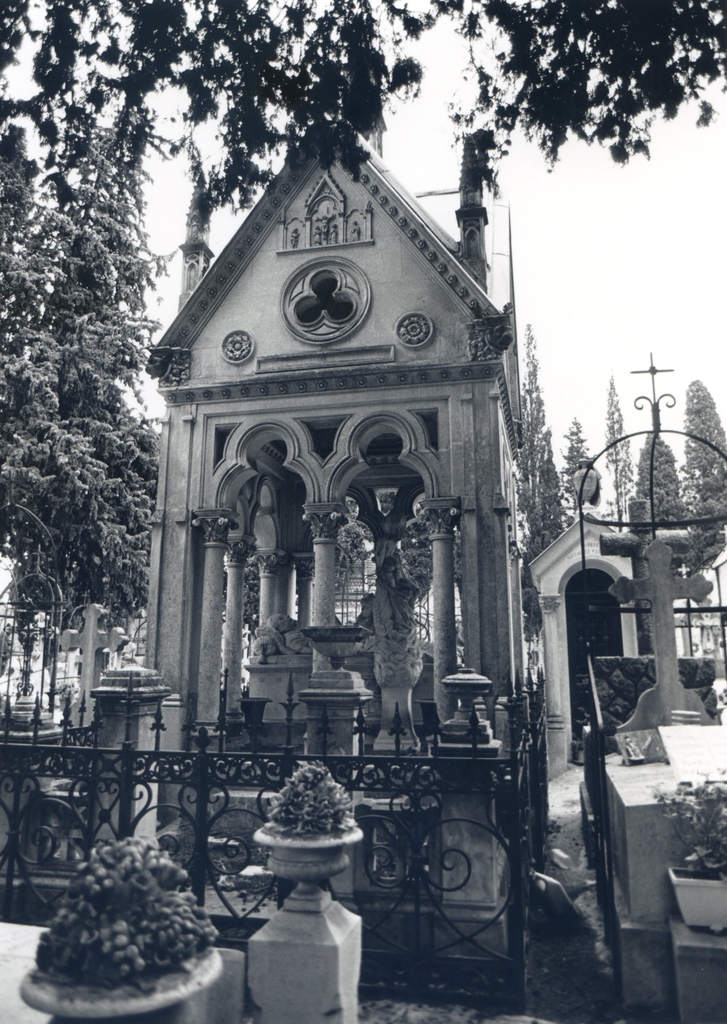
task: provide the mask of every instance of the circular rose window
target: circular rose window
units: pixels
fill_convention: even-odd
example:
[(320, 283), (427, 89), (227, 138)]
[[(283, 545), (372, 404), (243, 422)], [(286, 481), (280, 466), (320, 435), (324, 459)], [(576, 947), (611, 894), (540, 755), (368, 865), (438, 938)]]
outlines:
[(370, 299), (369, 285), (362, 271), (349, 261), (338, 258), (316, 260), (299, 269), (288, 279), (281, 297), (281, 311), (287, 326), (295, 336), (306, 342), (326, 343), (338, 340), (346, 336), (359, 326), (366, 314)]

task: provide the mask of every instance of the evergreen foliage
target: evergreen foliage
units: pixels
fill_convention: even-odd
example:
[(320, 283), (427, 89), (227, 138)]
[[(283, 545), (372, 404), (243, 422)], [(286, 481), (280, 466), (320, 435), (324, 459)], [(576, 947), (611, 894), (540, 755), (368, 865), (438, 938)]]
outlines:
[[(672, 119), (686, 101), (700, 100), (699, 124), (709, 124), (715, 112), (701, 97), (705, 86), (725, 74), (725, 20), (722, 0), (660, 0), (659, 4), (619, 0), (521, 2), (517, 0), (434, 0), (419, 12), (390, 0), (331, 0), (318, 4), (295, 0), (285, 5), (269, 0), (12, 0), (4, 5), (0, 27), (0, 73), (16, 60), (24, 42), (33, 54), (33, 92), (15, 97), (9, 91), (0, 105), (0, 129), (15, 118), (31, 118), (60, 177), (78, 165), (78, 142), (89, 126), (114, 125), (116, 151), (123, 160), (135, 159), (154, 146), (169, 152), (187, 151), (197, 172), (201, 169), (195, 139), (201, 126), (212, 126), (223, 150), (219, 165), (209, 169), (209, 193), (214, 205), (233, 199), (245, 206), (255, 186), (267, 178), (269, 155), (287, 148), (296, 156), (340, 157), (353, 169), (361, 156), (356, 134), (376, 128), (388, 96), (416, 91), (423, 74), (408, 45), (440, 20), (449, 18), (453, 29), (469, 43), (476, 96), (473, 107), (455, 113), (456, 125), (466, 132), (483, 121), (488, 127), (478, 134), (478, 156), (485, 179), (492, 182), (497, 159), (508, 150), (510, 134), (519, 127), (554, 161), (569, 136), (607, 146), (617, 162), (648, 151), (650, 125), (657, 113)], [(180, 115), (173, 124), (160, 113), (158, 94), (167, 90), (180, 102)]]
[[(615, 495), (614, 502), (609, 502), (617, 520), (628, 519), (628, 502), (633, 492), (633, 464), (631, 454), (630, 440), (612, 447), (606, 454), (605, 463), (611, 474)], [(625, 431), (623, 418), (613, 376), (611, 376), (608, 391), (606, 421), (606, 446), (624, 435)]]
[[(727, 464), (714, 450), (688, 437), (685, 443), (685, 463), (682, 469), (682, 482), (684, 501), (690, 517), (698, 518), (727, 513)], [(727, 450), (725, 434), (713, 397), (702, 381), (693, 381), (687, 388), (684, 431), (713, 443), (723, 451)], [(724, 545), (724, 535), (720, 524), (690, 527), (690, 548), (688, 563), (691, 572), (697, 572), (709, 565)]]
[(525, 374), (523, 386), (523, 443), (518, 462), (518, 501), (523, 549), (522, 589), (525, 637), (530, 640), (540, 630), (541, 616), (537, 593), (530, 576), (529, 564), (558, 537), (565, 527), (565, 516), (561, 501), (559, 481), (553, 457), (551, 429), (546, 427), (545, 408), (539, 381), (539, 365), (534, 334), (529, 324), (525, 334)]
[[(115, 614), (129, 614), (145, 606), (150, 519), (157, 472), (157, 435), (148, 423), (130, 410), (126, 396), (133, 395), (154, 326), (145, 314), (144, 297), (159, 266), (148, 251), (141, 225), (142, 204), (139, 168), (118, 159), (112, 131), (88, 131), (72, 181), (52, 174), (40, 183), (38, 167), (27, 156), (23, 130), (11, 127), (0, 141), (0, 407), (0, 505), (12, 500), (29, 507), (52, 532), (59, 556), (59, 584), (70, 607), (90, 599), (104, 604)], [(0, 523), (0, 550), (16, 563), (29, 553), (16, 550), (8, 518)]]
[(573, 483), (573, 477), (579, 466), (579, 461), (590, 458), (586, 440), (582, 432), (582, 426), (575, 416), (564, 439), (567, 443), (566, 450), (561, 452), (564, 462), (564, 466), (560, 474), (562, 493), (562, 503), (570, 522), (574, 521), (577, 513), (577, 496)]
[[(687, 511), (682, 498), (674, 453), (663, 437), (657, 436), (654, 453), (653, 489), (654, 499), (654, 514), (656, 521), (667, 521), (682, 520), (687, 517)], [(640, 453), (637, 471), (636, 490), (636, 497), (648, 501), (650, 497), (650, 468), (652, 437), (649, 435)]]

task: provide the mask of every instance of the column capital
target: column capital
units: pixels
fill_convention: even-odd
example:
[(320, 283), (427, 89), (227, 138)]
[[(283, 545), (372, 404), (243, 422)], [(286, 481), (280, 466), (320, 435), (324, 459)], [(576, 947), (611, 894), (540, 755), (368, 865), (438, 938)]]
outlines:
[(229, 563), (237, 565), (245, 565), (250, 557), (256, 551), (256, 539), (254, 536), (245, 535), (233, 541), (230, 546)]
[(541, 610), (546, 613), (551, 613), (557, 611), (561, 604), (562, 599), (561, 599), (560, 595), (540, 595), (539, 600)]
[(335, 541), (340, 528), (348, 523), (345, 504), (338, 502), (305, 503), (303, 519), (310, 524), (314, 540), (324, 540)]
[(314, 555), (311, 551), (310, 553), (296, 554), (292, 555), (297, 577), (300, 579), (313, 579), (315, 575)]
[(429, 527), (430, 538), (441, 536), (452, 536), (455, 523), (460, 514), (460, 506), (461, 502), (459, 497), (440, 497), (438, 498), (424, 499), (419, 503)]
[(226, 545), (229, 530), (238, 528), (238, 524), (235, 520), (232, 510), (225, 508), (198, 509), (192, 515), (192, 526), (203, 529), (205, 544), (219, 544)]
[(285, 564), (287, 557), (285, 552), (279, 550), (269, 551), (260, 551), (254, 556), (259, 565), (261, 574), (276, 576), (280, 567)]

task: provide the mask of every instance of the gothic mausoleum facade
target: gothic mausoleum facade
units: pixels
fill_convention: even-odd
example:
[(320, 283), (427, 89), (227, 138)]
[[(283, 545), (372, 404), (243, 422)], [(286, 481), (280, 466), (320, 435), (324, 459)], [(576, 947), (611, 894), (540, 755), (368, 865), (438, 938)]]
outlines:
[[(494, 680), (496, 694), (504, 692), (522, 657), (514, 473), (519, 421), (519, 387), (507, 208), (484, 200), (480, 182), (469, 168), (466, 147), (457, 217), (461, 238), (452, 239), (395, 180), (373, 149), (356, 179), (338, 164), (327, 169), (315, 162), (279, 173), (223, 252), (212, 261), (203, 221), (193, 209), (188, 222), (182, 302), (177, 316), (152, 354), (150, 368), (166, 401), (156, 517), (154, 521), (147, 663), (159, 669), (200, 721), (215, 720), (221, 668), (229, 669), (232, 699), (239, 693), (244, 565), (253, 556), (260, 565), (260, 623), (275, 614), (297, 619), (299, 626), (335, 623), (335, 542), (351, 497), (377, 542), (393, 548), (416, 508), (429, 524), (433, 565), (431, 633), (435, 697), (441, 680), (457, 667), (457, 643), (464, 644), (464, 663)], [(460, 536), (461, 603), (455, 600), (455, 533)], [(382, 491), (397, 492), (392, 510), (384, 516), (376, 497)]]

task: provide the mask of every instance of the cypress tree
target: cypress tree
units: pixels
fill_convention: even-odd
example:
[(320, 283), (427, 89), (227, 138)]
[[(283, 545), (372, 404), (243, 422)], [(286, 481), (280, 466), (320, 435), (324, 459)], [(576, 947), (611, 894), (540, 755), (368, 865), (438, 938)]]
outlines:
[[(656, 440), (654, 456), (653, 488), (654, 496), (654, 514), (657, 521), (669, 521), (685, 519), (687, 515), (687, 510), (681, 496), (675, 456), (670, 446), (659, 436)], [(652, 438), (648, 437), (640, 453), (637, 472), (636, 498), (650, 500), (650, 458)]]
[(580, 461), (589, 457), (586, 440), (582, 432), (582, 426), (576, 417), (574, 418), (568, 431), (564, 438), (567, 443), (567, 447), (561, 454), (564, 461), (564, 466), (560, 474), (563, 507), (567, 510), (567, 515), (570, 521), (574, 521), (576, 513), (577, 496), (573, 484), (573, 477), (579, 465)]
[[(682, 469), (683, 496), (690, 517), (698, 518), (727, 513), (727, 464), (714, 450), (688, 437), (685, 443), (685, 463)], [(727, 449), (725, 434), (713, 397), (702, 381), (692, 381), (687, 390), (684, 430), (713, 443), (723, 450)], [(697, 572), (709, 565), (724, 545), (724, 536), (720, 524), (690, 527), (690, 548), (688, 563), (691, 572)]]
[[(615, 494), (614, 502), (608, 502), (618, 520), (627, 519), (628, 501), (633, 492), (633, 464), (631, 454), (630, 441), (625, 441), (609, 450), (605, 457), (606, 468), (610, 471)], [(623, 418), (613, 376), (611, 376), (608, 391), (606, 421), (606, 446), (625, 434)]]
[(546, 425), (544, 402), (539, 381), (539, 365), (532, 327), (527, 325), (525, 337), (525, 357), (526, 369), (523, 387), (523, 443), (518, 462), (518, 497), (523, 549), (522, 585), (525, 639), (533, 638), (541, 628), (541, 614), (537, 595), (529, 570), (530, 563), (561, 534), (565, 525), (565, 517), (560, 494), (560, 483), (553, 456), (551, 430)]

